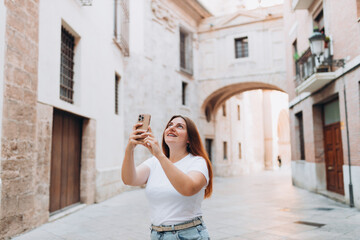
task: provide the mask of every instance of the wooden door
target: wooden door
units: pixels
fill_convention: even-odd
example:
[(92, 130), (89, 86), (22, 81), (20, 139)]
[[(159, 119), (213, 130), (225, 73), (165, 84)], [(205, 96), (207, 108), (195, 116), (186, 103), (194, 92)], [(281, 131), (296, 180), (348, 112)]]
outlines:
[(326, 168), (327, 188), (328, 190), (344, 195), (343, 171), (342, 166), (343, 168), (343, 157), (342, 144), (341, 133), (340, 122), (339, 122), (324, 126), (324, 136)]
[(53, 120), (52, 150), (51, 157), (50, 197), (50, 212), (53, 212), (78, 202), (80, 201), (80, 173), (81, 151), (82, 123), (82, 118), (59, 110), (54, 109)]

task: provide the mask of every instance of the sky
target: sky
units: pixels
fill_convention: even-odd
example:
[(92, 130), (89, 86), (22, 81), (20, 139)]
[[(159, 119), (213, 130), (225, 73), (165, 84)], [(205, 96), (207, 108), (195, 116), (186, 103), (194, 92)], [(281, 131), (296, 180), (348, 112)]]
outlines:
[[(220, 15), (226, 13), (231, 13), (235, 8), (236, 10), (236, 5), (240, 5), (242, 4), (244, 5), (246, 9), (253, 9), (259, 7), (259, 6), (263, 7), (279, 4), (282, 4), (284, 0), (232, 0), (199, 0), (209, 11), (215, 15)], [(260, 5), (259, 4), (261, 1)]]

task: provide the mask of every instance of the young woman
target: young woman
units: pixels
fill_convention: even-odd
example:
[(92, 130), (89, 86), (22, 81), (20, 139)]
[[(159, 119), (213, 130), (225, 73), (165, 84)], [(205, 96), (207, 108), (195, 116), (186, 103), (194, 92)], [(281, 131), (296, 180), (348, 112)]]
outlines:
[[(141, 123), (135, 124), (126, 149), (122, 169), (122, 179), (125, 184), (133, 186), (139, 186), (146, 183), (146, 194), (150, 204), (151, 222), (151, 239), (209, 239), (208, 232), (202, 219), (201, 204), (203, 199), (211, 196), (212, 190), (212, 168), (211, 163), (204, 148), (196, 126), (192, 120), (187, 117), (177, 115), (172, 117), (166, 126), (162, 138), (162, 151), (149, 126), (148, 131), (142, 130), (137, 130)], [(143, 145), (150, 151), (153, 156), (138, 166), (134, 166), (134, 148), (138, 145)]]

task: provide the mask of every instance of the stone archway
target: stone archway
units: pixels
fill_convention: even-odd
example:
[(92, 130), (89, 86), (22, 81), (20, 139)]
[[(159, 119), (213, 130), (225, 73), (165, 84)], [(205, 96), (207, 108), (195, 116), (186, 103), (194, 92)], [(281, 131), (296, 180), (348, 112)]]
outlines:
[[(201, 108), (201, 119), (200, 130), (204, 135), (204, 139), (212, 139), (215, 145), (213, 153), (216, 156), (213, 162), (214, 165), (215, 175), (226, 176), (239, 175), (237, 174), (248, 173), (265, 169), (273, 169), (276, 160), (278, 147), (274, 147), (278, 144), (277, 129), (278, 119), (273, 117), (281, 111), (277, 107), (275, 115), (271, 105), (271, 96), (273, 92), (284, 92), (284, 90), (278, 86), (272, 84), (261, 82), (238, 82), (217, 89), (204, 98)], [(245, 133), (247, 134), (243, 142), (238, 139), (231, 142), (225, 140), (224, 135), (232, 135), (232, 140), (237, 133), (231, 133), (232, 130), (226, 131), (219, 129), (219, 124), (223, 119), (219, 118), (222, 107), (225, 102), (233, 101), (233, 97), (241, 94), (245, 94), (249, 92), (257, 92), (255, 97), (248, 97), (246, 101), (247, 106), (242, 107), (242, 114), (248, 124), (245, 132), (251, 131), (255, 133)], [(262, 110), (260, 114), (251, 112), (253, 105)], [(228, 148), (228, 161), (225, 161), (223, 154), (224, 148)], [(248, 142), (257, 142), (256, 150), (247, 150), (254, 147)], [(255, 119), (261, 119), (257, 125), (252, 123)], [(253, 159), (249, 159), (245, 154), (251, 152), (247, 156), (253, 156)], [(235, 108), (233, 108), (232, 118), (235, 117)], [(240, 151), (243, 151), (243, 158), (239, 157)], [(201, 89), (203, 94), (205, 89)], [(251, 163), (248, 161), (256, 161)]]
[[(250, 82), (236, 81), (231, 84), (225, 85), (224, 82), (218, 80), (213, 82), (205, 81), (201, 82), (200, 91), (200, 101), (202, 104), (201, 108), (202, 112), (208, 121), (208, 122), (212, 119), (214, 114), (222, 104), (224, 102), (231, 97), (235, 95), (243, 92), (248, 91), (259, 89), (270, 90), (276, 90), (280, 91), (285, 92), (282, 88), (277, 85), (272, 84), (267, 82), (262, 82), (260, 78), (260, 82)], [(280, 85), (280, 81), (275, 83)]]

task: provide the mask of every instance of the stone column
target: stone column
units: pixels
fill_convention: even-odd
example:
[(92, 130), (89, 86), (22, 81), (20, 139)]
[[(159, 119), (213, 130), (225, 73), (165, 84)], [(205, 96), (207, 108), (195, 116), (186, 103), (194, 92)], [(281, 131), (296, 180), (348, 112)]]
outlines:
[(92, 119), (84, 119), (83, 124), (82, 145), (81, 162), (80, 185), (80, 200), (82, 203), (91, 204), (95, 202), (96, 174), (95, 158), (96, 156), (96, 121)]
[(272, 92), (268, 90), (263, 90), (263, 114), (264, 134), (264, 138), (265, 156), (264, 161), (265, 169), (272, 169), (273, 167), (273, 137), (272, 116), (271, 95)]
[(35, 212), (34, 203), (36, 195), (35, 185), (36, 165), (37, 154), (36, 149), (37, 90), (38, 76), (38, 38), (39, 4), (39, 0), (29, 0), (25, 1), (14, 0), (10, 1), (4, 1), (6, 9), (5, 44), (4, 49), (5, 54), (4, 61), (3, 101), (1, 147), (1, 161), (2, 169), (1, 176), (2, 182), (1, 205), (0, 234), (4, 239), (31, 228), (38, 224), (34, 219)]

